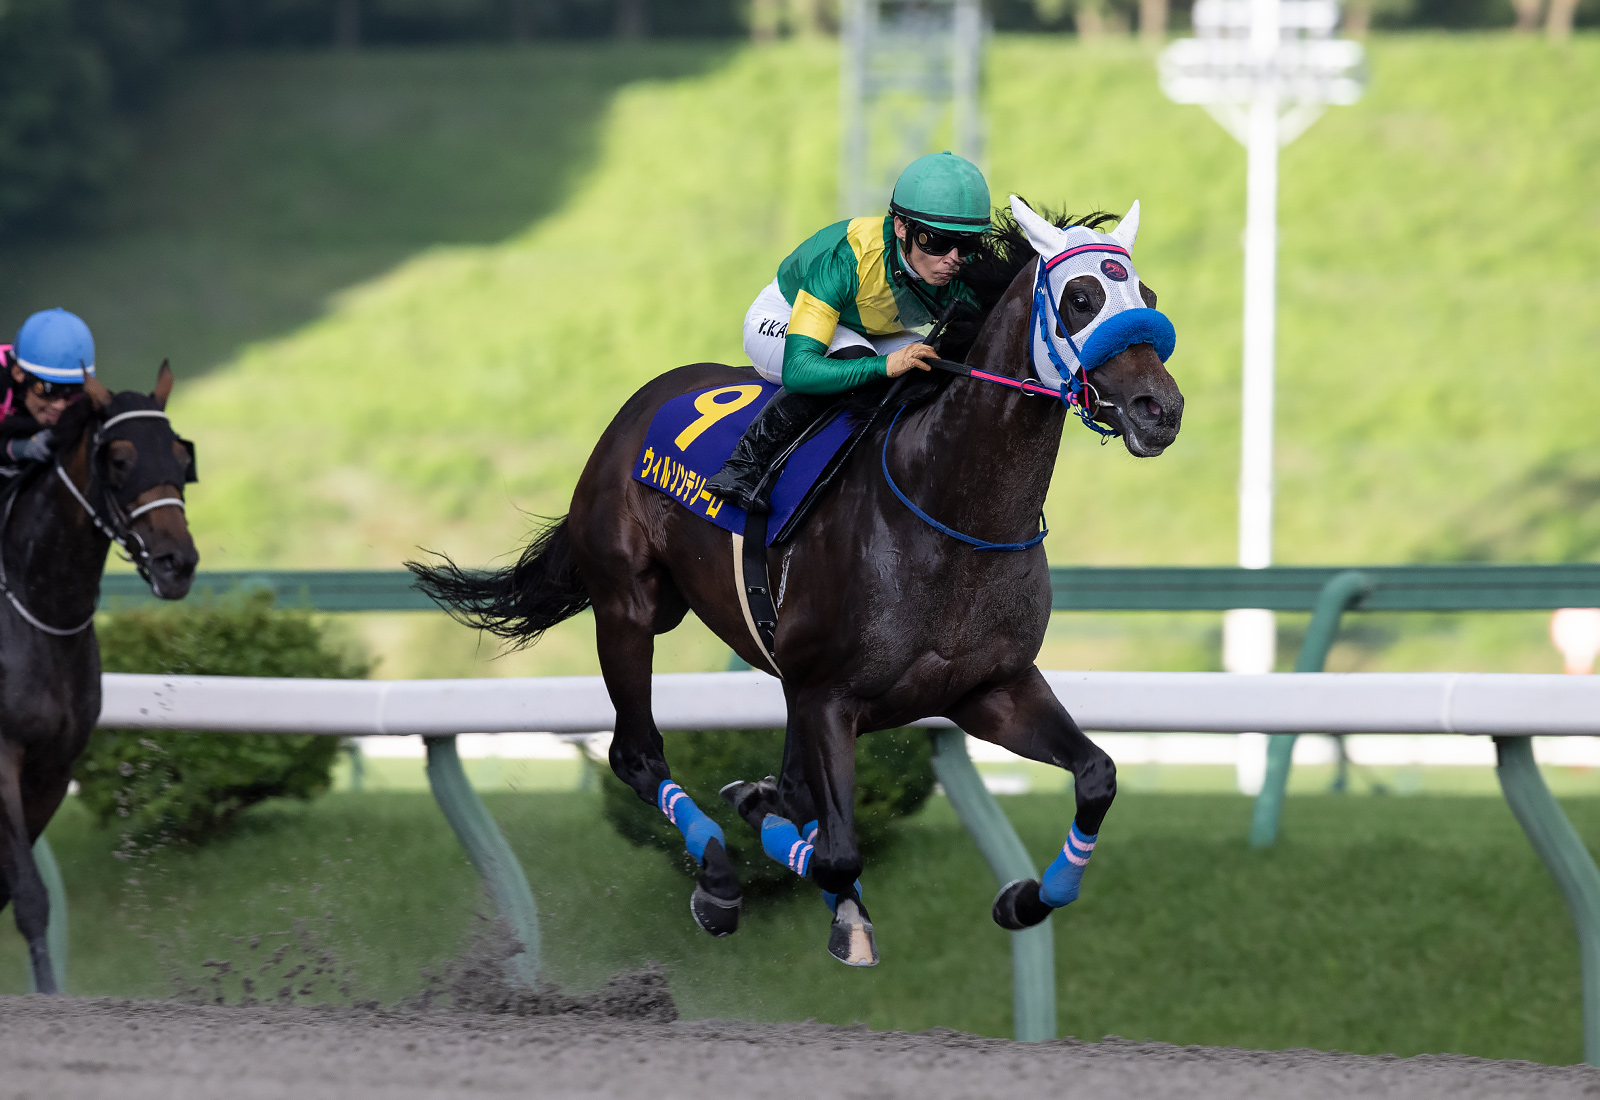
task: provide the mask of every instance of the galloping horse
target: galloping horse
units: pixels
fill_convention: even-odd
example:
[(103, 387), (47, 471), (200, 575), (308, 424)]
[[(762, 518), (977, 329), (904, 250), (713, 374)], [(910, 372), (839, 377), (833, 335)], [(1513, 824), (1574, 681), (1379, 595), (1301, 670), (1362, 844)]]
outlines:
[(87, 396), (68, 406), (54, 430), (58, 458), (21, 474), (0, 503), (0, 692), (0, 908), (14, 899), (16, 924), (27, 941), (36, 990), (49, 993), (58, 991), (46, 938), (50, 902), (31, 849), (66, 795), (72, 763), (84, 748), (101, 710), (101, 663), (92, 623), (108, 549), (113, 541), (124, 549), (158, 598), (179, 600), (188, 592), (199, 557), (184, 521), (182, 487), (194, 478), (193, 448), (174, 434), (164, 410), (174, 380), (163, 363), (153, 394), (111, 393), (92, 377), (84, 385)]
[[(1115, 793), (1115, 765), (1075, 724), (1033, 663), (1047, 626), (1052, 594), (1039, 524), (1068, 411), (1136, 456), (1159, 456), (1178, 434), (1184, 399), (1163, 363), (1172, 350), (1172, 328), (1132, 268), (1138, 204), (1111, 235), (1096, 231), (1112, 217), (1046, 221), (1015, 197), (961, 277), (977, 290), (984, 314), (950, 330), (940, 350), (970, 364), (899, 388), (881, 409), (887, 385), (852, 398), (872, 423), (832, 488), (803, 527), (773, 552), (778, 617), (772, 657), (781, 673), (789, 717), (781, 780), (745, 818), (760, 828), (767, 852), (815, 881), (835, 911), (829, 951), (854, 966), (878, 959), (857, 882), (863, 866), (853, 833), (854, 741), (862, 734), (942, 715), (973, 735), (1074, 773), (1077, 814), (1063, 855), (1040, 882), (1010, 883), (995, 904), (995, 919), (1010, 928), (1027, 927), (1076, 897), (1082, 870)], [(740, 891), (718, 828), (673, 781), (651, 710), (653, 637), (676, 627), (690, 610), (755, 668), (770, 667), (745, 618), (728, 534), (631, 477), (650, 420), (664, 403), (685, 393), (755, 380), (753, 369), (698, 363), (663, 373), (634, 394), (604, 431), (579, 480), (568, 515), (541, 532), (512, 567), (485, 574), (409, 562), (423, 589), (465, 621), (525, 645), (588, 605), (594, 608), (599, 661), (617, 715), (609, 762), (617, 775), (678, 825), (701, 871), (690, 909), (705, 930), (723, 936), (736, 928)]]

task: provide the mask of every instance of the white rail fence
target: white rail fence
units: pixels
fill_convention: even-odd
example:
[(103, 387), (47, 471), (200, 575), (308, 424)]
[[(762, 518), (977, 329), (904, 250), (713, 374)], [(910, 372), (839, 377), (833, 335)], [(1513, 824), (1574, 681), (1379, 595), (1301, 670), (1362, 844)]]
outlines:
[[(1113, 733), (1203, 733), (1473, 735), (1492, 736), (1501, 788), (1519, 822), (1562, 890), (1577, 926), (1582, 962), (1585, 1061), (1600, 1066), (1600, 870), (1546, 787), (1534, 761), (1530, 738), (1600, 736), (1600, 677), (1511, 674), (1270, 674), (1046, 672), (1050, 685), (1084, 730)], [(406, 681), (354, 681), (105, 674), (102, 727), (315, 734), (356, 737), (422, 735), (435, 797), (526, 950), (514, 959), (518, 980), (537, 981), (538, 931), (533, 895), (511, 849), (467, 781), (456, 748), (456, 735), (468, 733), (590, 733), (611, 730), (616, 715), (599, 677)], [(653, 712), (662, 730), (783, 727), (787, 714), (781, 684), (760, 672), (657, 675), (653, 682)], [(944, 720), (921, 722), (935, 731), (935, 769), (947, 795), (1000, 881), (1038, 875), (1026, 850), (971, 764), (963, 735)], [(1013, 992), (1017, 1038), (1044, 1039), (1055, 1037), (1053, 937), (1049, 922), (1013, 935)], [(55, 879), (51, 939), (59, 976), (65, 967), (65, 900)]]
[[(1498, 736), (1600, 736), (1600, 678), (1526, 674), (1283, 674), (1244, 676), (1221, 673), (1046, 672), (1049, 683), (1084, 730), (1109, 732), (1470, 734)], [(360, 681), (105, 674), (101, 725), (110, 728), (172, 728), (361, 736), (528, 732), (583, 733), (611, 730), (615, 714), (600, 677), (391, 681)], [(654, 678), (652, 707), (662, 730), (783, 727), (787, 715), (780, 682), (760, 672), (661, 674)], [(948, 729), (950, 722), (935, 718), (919, 724)]]

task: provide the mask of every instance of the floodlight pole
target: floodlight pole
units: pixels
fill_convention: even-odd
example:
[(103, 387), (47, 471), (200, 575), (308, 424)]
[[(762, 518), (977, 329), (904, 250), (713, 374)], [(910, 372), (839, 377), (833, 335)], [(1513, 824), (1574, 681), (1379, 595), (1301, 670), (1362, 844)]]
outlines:
[[(1276, 86), (1270, 81), (1258, 81), (1249, 111), (1247, 153), (1247, 208), (1244, 267), (1242, 434), (1239, 498), (1238, 558), (1241, 568), (1267, 568), (1272, 561), (1274, 400), (1279, 116)], [(1270, 65), (1279, 40), (1279, 0), (1252, 0), (1251, 52)]]
[[(1247, 149), (1247, 212), (1245, 237), (1241, 435), (1238, 520), (1238, 560), (1241, 568), (1264, 569), (1272, 564), (1278, 149), (1304, 131), (1329, 103), (1353, 103), (1361, 93), (1363, 52), (1357, 43), (1330, 38), (1338, 23), (1338, 0), (1195, 0), (1192, 17), (1197, 37), (1174, 41), (1161, 54), (1162, 87), (1175, 102), (1201, 104)], [(1245, 608), (1228, 611), (1224, 619), (1223, 666), (1232, 673), (1271, 673), (1275, 663), (1275, 616), (1270, 609)], [(1266, 736), (1261, 734), (1241, 734), (1236, 782), (1244, 793), (1258, 793), (1266, 773)]]
[[(1275, 352), (1279, 106), (1276, 84), (1269, 80), (1257, 80), (1246, 119), (1247, 179), (1247, 211), (1245, 236), (1240, 477), (1238, 485), (1238, 562), (1242, 568), (1255, 569), (1270, 567), (1273, 555)], [(1266, 609), (1241, 609), (1229, 612), (1224, 619), (1224, 654), (1227, 671), (1245, 674), (1266, 674), (1274, 669), (1276, 653), (1275, 613)], [(1271, 65), (1280, 41), (1279, 0), (1251, 0), (1250, 52), (1263, 68)], [(1260, 789), (1265, 776), (1267, 737), (1249, 733), (1240, 739), (1236, 779), (1239, 790), (1254, 796)]]

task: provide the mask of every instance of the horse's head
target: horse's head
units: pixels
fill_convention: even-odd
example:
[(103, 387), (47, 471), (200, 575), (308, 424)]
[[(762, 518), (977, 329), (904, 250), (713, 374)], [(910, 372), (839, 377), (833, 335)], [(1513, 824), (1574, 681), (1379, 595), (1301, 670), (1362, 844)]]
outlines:
[(1040, 217), (1019, 198), (1011, 196), (1011, 210), (1037, 255), (1028, 347), (1034, 372), (1048, 385), (1083, 383), (1083, 401), (1094, 417), (1120, 434), (1129, 452), (1140, 457), (1158, 456), (1175, 440), (1180, 427), (1184, 401), (1177, 384), (1164, 365), (1176, 341), (1171, 322), (1156, 309), (1156, 295), (1141, 282), (1130, 256), (1138, 232), (1139, 208), (1137, 201), (1110, 235), (1080, 224), (1061, 228)]
[(152, 393), (123, 392), (114, 394), (91, 376), (84, 386), (95, 407), (85, 455), (89, 466), (90, 501), (113, 537), (119, 540), (158, 598), (182, 599), (188, 592), (199, 557), (186, 523), (183, 494), (185, 484), (198, 480), (193, 444), (176, 435), (164, 410), (173, 385), (173, 373), (164, 361)]

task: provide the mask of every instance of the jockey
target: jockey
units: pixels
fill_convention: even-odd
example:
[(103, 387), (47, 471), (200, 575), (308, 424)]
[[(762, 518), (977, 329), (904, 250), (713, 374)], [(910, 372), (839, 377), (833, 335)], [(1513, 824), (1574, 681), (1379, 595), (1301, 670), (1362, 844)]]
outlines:
[(52, 458), (55, 445), (52, 429), (69, 402), (83, 391), (85, 378), (94, 376), (94, 340), (88, 327), (78, 316), (58, 308), (34, 313), (21, 326), (14, 345), (0, 345), (8, 375), (4, 397), (0, 401), (0, 476), (14, 477), (26, 462), (42, 462)]
[(937, 352), (920, 338), (956, 297), (977, 306), (971, 291), (956, 276), (990, 224), (989, 189), (979, 169), (966, 159), (947, 152), (915, 159), (898, 177), (887, 216), (858, 218), (829, 225), (805, 241), (780, 264), (776, 279), (758, 295), (744, 319), (743, 346), (761, 377), (782, 386), (742, 436), (729, 460), (705, 487), (746, 510), (765, 510), (768, 488), (761, 484), (774, 458), (840, 394), (882, 377), (896, 378), (915, 368), (925, 370)]

